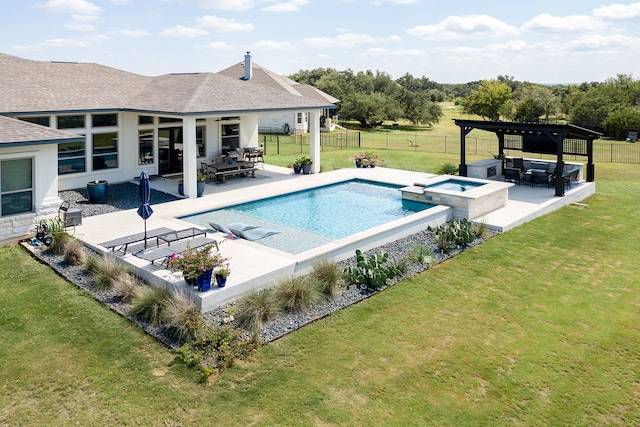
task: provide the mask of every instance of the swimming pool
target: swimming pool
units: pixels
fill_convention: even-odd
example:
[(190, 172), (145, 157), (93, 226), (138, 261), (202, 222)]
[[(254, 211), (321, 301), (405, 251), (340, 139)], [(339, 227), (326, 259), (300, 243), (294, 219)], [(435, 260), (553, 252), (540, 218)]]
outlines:
[(436, 205), (402, 199), (398, 186), (363, 180), (352, 180), (260, 200), (182, 217), (180, 219), (210, 229), (208, 222), (227, 225), (237, 222), (258, 226), (280, 232), (255, 242), (293, 254), (299, 253), (430, 208)]
[(426, 186), (426, 188), (431, 189), (437, 189), (441, 190), (459, 192), (463, 192), (485, 185), (485, 183), (479, 182), (475, 182), (466, 180), (458, 179), (448, 179), (448, 180), (440, 182)]

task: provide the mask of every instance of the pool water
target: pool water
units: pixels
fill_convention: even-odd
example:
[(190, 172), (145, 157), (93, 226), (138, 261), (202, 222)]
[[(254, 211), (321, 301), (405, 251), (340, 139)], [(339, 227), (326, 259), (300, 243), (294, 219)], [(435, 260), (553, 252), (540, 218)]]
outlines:
[(259, 226), (280, 233), (254, 241), (289, 253), (296, 254), (421, 211), (436, 206), (425, 203), (403, 200), (397, 186), (361, 180), (352, 180), (344, 182), (233, 206), (225, 208), (187, 216), (180, 219), (205, 227), (210, 228), (208, 222), (226, 225), (236, 222)]
[(449, 179), (435, 184), (429, 185), (424, 188), (432, 189), (436, 189), (448, 191), (459, 192), (463, 192), (485, 185), (484, 183), (480, 183), (458, 179)]

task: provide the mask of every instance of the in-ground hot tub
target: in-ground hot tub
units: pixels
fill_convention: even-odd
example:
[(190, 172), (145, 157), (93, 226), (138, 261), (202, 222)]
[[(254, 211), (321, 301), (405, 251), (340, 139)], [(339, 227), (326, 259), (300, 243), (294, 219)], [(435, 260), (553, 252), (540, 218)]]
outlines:
[(448, 175), (442, 175), (430, 179), (422, 183), (417, 183), (411, 186), (400, 188), (404, 199), (433, 204), (449, 206), (453, 208), (453, 217), (459, 219), (466, 218), (470, 220), (475, 220), (506, 205), (508, 198), (508, 189), (515, 184), (512, 183), (463, 177), (456, 177)]

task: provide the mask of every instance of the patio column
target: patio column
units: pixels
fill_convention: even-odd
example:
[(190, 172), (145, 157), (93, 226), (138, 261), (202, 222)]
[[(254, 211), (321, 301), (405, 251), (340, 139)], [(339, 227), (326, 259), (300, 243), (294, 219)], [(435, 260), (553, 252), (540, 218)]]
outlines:
[(183, 117), (183, 155), (182, 159), (183, 167), (184, 193), (187, 198), (193, 198), (197, 197), (197, 179), (196, 175), (198, 167), (197, 166), (196, 128), (196, 117)]
[(311, 168), (312, 173), (316, 174), (320, 172), (320, 122), (321, 110), (312, 110), (310, 113), (310, 122), (309, 126), (310, 138), (310, 158), (313, 162)]

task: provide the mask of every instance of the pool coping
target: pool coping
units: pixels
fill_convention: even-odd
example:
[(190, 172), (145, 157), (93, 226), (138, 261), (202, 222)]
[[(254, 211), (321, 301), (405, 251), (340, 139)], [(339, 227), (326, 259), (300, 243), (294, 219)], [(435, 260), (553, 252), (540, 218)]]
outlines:
[[(220, 251), (226, 257), (230, 257), (232, 272), (225, 288), (212, 288), (210, 292), (201, 293), (191, 289), (194, 300), (201, 311), (205, 312), (235, 299), (251, 289), (260, 289), (272, 286), (279, 278), (306, 273), (312, 267), (313, 261), (322, 256), (338, 261), (353, 256), (355, 249), (368, 250), (425, 229), (427, 225), (438, 225), (453, 218), (452, 208), (441, 206), (417, 213), (298, 254), (291, 254), (256, 243), (237, 239), (228, 241), (222, 233), (206, 233), (221, 242)], [(181, 200), (153, 205), (154, 213), (147, 221), (147, 229), (162, 227), (181, 229), (194, 225), (177, 218), (189, 214), (316, 187), (354, 179), (361, 179), (403, 186), (437, 177), (437, 175), (386, 168), (351, 168), (303, 176), (294, 175), (289, 169), (267, 165), (264, 173), (273, 178), (259, 181), (247, 179), (229, 186), (208, 185), (210, 193), (201, 198)], [(503, 214), (496, 211), (481, 218), (489, 227), (498, 231), (504, 231), (572, 202), (582, 200), (595, 192), (595, 183), (582, 183), (561, 198), (537, 188), (509, 188), (510, 198)], [(83, 224), (77, 228), (76, 236), (95, 251), (108, 252), (98, 243), (118, 237), (140, 232), (144, 225), (134, 209), (114, 213), (83, 218)], [(187, 286), (181, 276), (128, 254), (120, 258), (141, 278), (153, 284), (180, 287)], [(155, 189), (177, 185), (169, 180), (151, 182)], [(517, 197), (511, 199), (512, 189)]]

